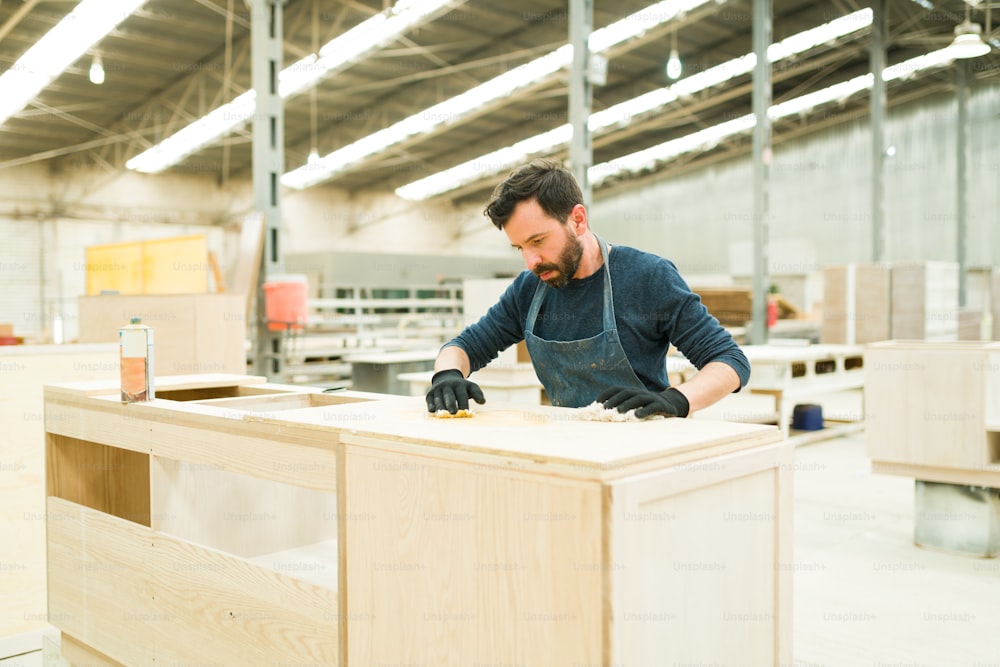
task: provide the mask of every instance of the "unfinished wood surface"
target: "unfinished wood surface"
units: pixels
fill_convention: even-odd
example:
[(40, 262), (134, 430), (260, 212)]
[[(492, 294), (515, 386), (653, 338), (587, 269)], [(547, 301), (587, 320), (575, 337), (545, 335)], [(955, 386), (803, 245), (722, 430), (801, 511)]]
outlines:
[(150, 487), (149, 456), (143, 453), (106, 446), (83, 440), (50, 434), (47, 437), (47, 495), (62, 498), (96, 510), (147, 526), (150, 526)]
[(995, 341), (1000, 341), (1000, 267), (994, 267), (991, 272), (990, 287), (991, 312), (992, 316), (992, 339)]
[(330, 433), (318, 433), (305, 429), (292, 432), (279, 426), (250, 420), (252, 413), (191, 403), (179, 403), (159, 399), (144, 403), (121, 404), (114, 396), (85, 397), (56, 391), (49, 394), (46, 404), (46, 425), (51, 433), (163, 457), (329, 492), (334, 491), (336, 482), (335, 453), (336, 437)]
[(953, 262), (922, 261), (893, 263), (891, 278), (892, 319), (891, 338), (898, 340), (956, 341), (958, 336), (958, 264)]
[(844, 265), (825, 267), (824, 274), (823, 322), (821, 328), (821, 342), (833, 344), (861, 344), (888, 339), (890, 335), (891, 306), (890, 297), (890, 268), (888, 264), (853, 263)]
[(752, 288), (736, 286), (691, 286), (692, 291), (698, 295), (710, 314), (717, 318), (722, 326), (744, 326), (752, 317)]
[(992, 408), (988, 407), (987, 396), (995, 396), (1000, 376), (994, 369), (991, 355), (996, 354), (996, 348), (986, 343), (956, 342), (893, 341), (869, 346), (865, 355), (866, 433), (869, 454), (874, 461), (960, 469), (980, 469), (991, 464), (1000, 463), (987, 427)]
[(608, 570), (613, 578), (614, 656), (610, 664), (658, 665), (656, 656), (668, 656), (678, 664), (791, 664), (791, 627), (792, 519), (790, 503), (793, 451), (787, 442), (748, 453), (719, 457), (618, 481), (611, 486), (614, 499), (611, 532), (612, 547)]
[(243, 295), (244, 299), (245, 313), (253, 313), (253, 306), (258, 287), (258, 278), (263, 254), (265, 222), (263, 213), (255, 212), (247, 215), (242, 221), (241, 225), (237, 256), (233, 266), (232, 277), (229, 282), (232, 292)]
[(826, 267), (823, 271), (823, 297), (822, 318), (820, 338), (821, 342), (828, 344), (851, 344), (855, 342), (853, 328), (849, 328), (848, 313), (853, 311), (854, 290), (852, 284), (848, 285), (848, 265)]
[(729, 450), (755, 447), (779, 439), (780, 435), (774, 427), (769, 426), (687, 419), (657, 419), (638, 422), (594, 422), (580, 419), (576, 410), (546, 406), (532, 406), (492, 403), (474, 406), (476, 416), (466, 419), (438, 419), (428, 415), (425, 402), (421, 397), (393, 397), (385, 400), (285, 411), (262, 421), (277, 424), (296, 424), (318, 429), (341, 431), (341, 439), (370, 436), (404, 445), (432, 445), (446, 450), (449, 457), (461, 457), (463, 453), (487, 459), (512, 461), (514, 466), (548, 471), (569, 477), (604, 479), (630, 474), (635, 466), (658, 466), (684, 459), (687, 452), (706, 457), (714, 446)]
[(890, 269), (887, 264), (858, 264), (854, 266), (855, 275), (854, 282), (855, 295), (854, 300), (853, 324), (855, 333), (853, 343), (862, 344), (890, 339), (891, 335), (890, 296)]
[(154, 330), (154, 364), (156, 376), (201, 373), (245, 373), (247, 369), (246, 349), (246, 312), (243, 294), (157, 294), (153, 295), (107, 295), (79, 297), (79, 339), (81, 343), (118, 342), (118, 328), (128, 323), (131, 317), (138, 317)]
[(606, 630), (603, 620), (602, 499), (597, 484), (564, 483), (539, 476), (533, 479), (486, 467), (450, 466), (432, 459), (347, 446), (345, 450), (345, 530), (347, 579), (348, 665), (409, 664), (452, 666), (480, 664), (546, 665), (552, 667), (607, 664), (601, 650)]
[(117, 662), (95, 650), (76, 640), (72, 636), (62, 633), (60, 640), (60, 658), (73, 667), (83, 666), (90, 667), (120, 667), (122, 663)]
[(56, 497), (49, 497), (47, 529), (48, 555), (48, 608), (50, 622), (81, 642), (126, 665), (153, 665), (153, 656), (147, 628), (155, 620), (151, 615), (150, 601), (155, 593), (151, 566), (150, 531), (147, 527)]
[(50, 498), (50, 610), (55, 624), (83, 644), (127, 665), (189, 664), (210, 665), (255, 664), (337, 665), (338, 593), (232, 556), (187, 542), (57, 498)]
[(0, 508), (0, 563), (8, 564), (0, 570), (0, 638), (37, 631), (46, 625), (45, 510), (46, 449), (43, 386), (47, 382), (82, 380), (105, 377), (118, 378), (117, 346), (110, 344), (81, 345), (80, 344), (0, 346), (0, 413), (3, 417), (3, 434), (0, 438)]

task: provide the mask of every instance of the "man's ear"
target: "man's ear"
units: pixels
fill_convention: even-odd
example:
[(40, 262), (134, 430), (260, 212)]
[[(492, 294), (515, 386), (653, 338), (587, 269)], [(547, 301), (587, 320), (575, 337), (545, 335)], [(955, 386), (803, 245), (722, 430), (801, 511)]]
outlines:
[(572, 208), (570, 216), (570, 220), (578, 234), (581, 234), (587, 230), (587, 212), (585, 207), (581, 204), (577, 204)]

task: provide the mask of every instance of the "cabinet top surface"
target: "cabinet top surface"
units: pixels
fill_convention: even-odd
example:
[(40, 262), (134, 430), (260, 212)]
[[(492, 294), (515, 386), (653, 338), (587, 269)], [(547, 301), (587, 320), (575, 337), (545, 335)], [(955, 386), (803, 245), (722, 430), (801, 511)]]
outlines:
[[(438, 418), (428, 415), (423, 397), (404, 397), (353, 392), (323, 394), (315, 388), (268, 385), (259, 378), (214, 376), (210, 379), (188, 376), (184, 382), (157, 378), (158, 396), (161, 387), (222, 386), (276, 390), (272, 393), (222, 399), (185, 402), (158, 398), (144, 405), (121, 406), (115, 399), (119, 390), (116, 383), (82, 383), (47, 387), (48, 400), (70, 400), (78, 405), (103, 410), (131, 409), (136, 417), (204, 425), (217, 411), (219, 422), (233, 424), (234, 417), (248, 429), (257, 424), (262, 431), (303, 436), (329, 443), (339, 441), (351, 444), (411, 448), (417, 445), (439, 449), (435, 456), (466, 455), (504, 461), (517, 460), (519, 469), (549, 469), (559, 467), (570, 476), (588, 479), (610, 478), (628, 471), (692, 461), (781, 441), (781, 433), (773, 426), (699, 419), (654, 419), (631, 422), (605, 422), (584, 420), (581, 410), (548, 406), (530, 406), (492, 402), (474, 406), (473, 418)], [(241, 412), (240, 401), (247, 401)]]

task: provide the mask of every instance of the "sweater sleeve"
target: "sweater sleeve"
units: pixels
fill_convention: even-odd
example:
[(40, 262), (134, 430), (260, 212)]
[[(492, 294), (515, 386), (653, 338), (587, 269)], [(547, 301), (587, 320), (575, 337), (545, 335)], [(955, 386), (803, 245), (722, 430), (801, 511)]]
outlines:
[(710, 314), (698, 295), (691, 290), (672, 262), (666, 260), (669, 267), (666, 278), (670, 284), (673, 317), (670, 321), (670, 330), (667, 337), (694, 366), (699, 369), (712, 362), (722, 362), (732, 367), (739, 377), (741, 389), (748, 383), (751, 370), (749, 361), (729, 332), (724, 329), (716, 318)]
[(497, 357), (500, 352), (524, 339), (524, 325), (527, 308), (534, 288), (527, 278), (531, 272), (522, 272), (511, 284), (496, 303), (476, 322), (465, 327), (456, 337), (445, 343), (442, 347), (457, 346), (464, 350), (470, 359), (470, 372), (474, 372), (482, 368)]

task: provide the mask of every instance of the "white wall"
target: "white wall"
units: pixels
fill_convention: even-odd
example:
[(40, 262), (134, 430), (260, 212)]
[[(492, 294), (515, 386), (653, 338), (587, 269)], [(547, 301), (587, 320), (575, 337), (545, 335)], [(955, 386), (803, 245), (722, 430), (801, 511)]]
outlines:
[[(638, 246), (672, 258), (685, 273), (712, 274), (728, 272), (728, 243), (753, 240), (752, 164), (748, 158), (740, 158), (671, 178), (663, 178), (595, 199), (591, 216), (595, 229), (620, 243)], [(817, 267), (871, 258), (871, 174), (870, 137), (867, 116), (855, 116), (849, 122), (775, 147), (771, 173), (770, 234), (772, 239), (806, 239), (814, 245)], [(950, 97), (940, 97), (890, 110), (886, 125), (887, 144), (895, 146), (896, 155), (887, 162), (885, 191), (889, 260), (956, 260), (956, 157), (955, 100)], [(969, 104), (971, 126), (969, 178), (968, 265), (1000, 264), (1000, 142), (1000, 86), (975, 89)]]

